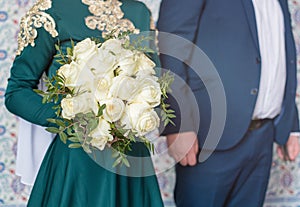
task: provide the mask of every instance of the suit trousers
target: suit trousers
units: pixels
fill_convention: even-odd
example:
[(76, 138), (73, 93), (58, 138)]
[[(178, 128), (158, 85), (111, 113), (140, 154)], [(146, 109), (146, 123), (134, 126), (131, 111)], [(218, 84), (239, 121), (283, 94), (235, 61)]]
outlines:
[(272, 161), (273, 144), (274, 136), (274, 125), (272, 120), (268, 120), (264, 125), (257, 129), (247, 131), (240, 143), (231, 149), (222, 151), (215, 151), (207, 160), (192, 167), (185, 167), (178, 164), (176, 168), (175, 200), (177, 207), (259, 207), (263, 206), (264, 200), (269, 178)]

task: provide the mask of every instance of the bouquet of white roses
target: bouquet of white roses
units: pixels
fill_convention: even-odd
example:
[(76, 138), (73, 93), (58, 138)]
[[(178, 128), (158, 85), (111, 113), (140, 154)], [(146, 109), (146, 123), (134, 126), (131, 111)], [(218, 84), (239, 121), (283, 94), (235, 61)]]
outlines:
[(125, 154), (127, 150), (131, 150), (130, 145), (131, 142), (142, 141), (153, 152), (153, 144), (147, 139), (145, 135), (159, 127), (160, 119), (155, 109), (160, 105), (163, 122), (167, 125), (175, 117), (174, 113), (164, 101), (167, 97), (167, 92), (172, 81), (172, 77), (167, 74), (159, 78), (157, 77), (154, 69), (156, 65), (144, 52), (151, 52), (145, 47), (138, 47), (130, 42), (129, 37), (119, 36), (101, 42), (88, 38), (76, 44), (72, 43), (72, 47), (67, 49), (64, 55), (59, 46), (56, 46), (59, 52), (60, 62), (63, 65), (58, 69), (57, 74), (50, 79), (46, 79), (48, 89), (46, 92), (35, 90), (44, 96), (43, 102), (56, 102), (55, 109), (58, 116), (56, 119), (49, 119), (49, 121), (57, 125), (57, 127), (49, 127), (47, 130), (53, 133), (58, 133), (62, 141), (66, 144), (69, 139), (69, 147), (74, 148), (82, 147), (86, 152), (90, 153), (92, 149), (102, 150), (106, 147), (111, 147), (114, 151), (113, 156), (116, 158), (115, 165), (122, 163), (129, 167), (129, 164)]

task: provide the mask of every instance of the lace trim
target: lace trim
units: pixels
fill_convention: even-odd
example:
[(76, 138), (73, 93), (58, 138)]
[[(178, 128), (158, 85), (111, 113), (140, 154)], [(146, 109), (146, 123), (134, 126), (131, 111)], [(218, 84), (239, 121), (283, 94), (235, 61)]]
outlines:
[(97, 29), (102, 31), (102, 36), (104, 37), (114, 31), (114, 35), (118, 35), (120, 32), (124, 32), (128, 31), (138, 34), (139, 30), (135, 28), (134, 24), (128, 19), (123, 19), (124, 15), (120, 7), (121, 7), (122, 3), (116, 0), (82, 0), (82, 4), (83, 3), (89, 6), (89, 10), (93, 16), (89, 16), (85, 18), (85, 23), (87, 27), (94, 30)]
[(42, 27), (54, 37), (58, 36), (58, 33), (55, 28), (56, 26), (54, 19), (48, 14), (43, 11), (50, 9), (52, 6), (52, 1), (50, 0), (38, 0), (33, 6), (26, 14), (21, 20), (20, 25), (20, 31), (18, 35), (18, 48), (16, 52), (16, 55), (20, 55), (24, 48), (28, 46), (30, 44), (33, 48), (35, 45), (34, 39), (35, 40), (37, 36), (37, 28), (41, 28)]

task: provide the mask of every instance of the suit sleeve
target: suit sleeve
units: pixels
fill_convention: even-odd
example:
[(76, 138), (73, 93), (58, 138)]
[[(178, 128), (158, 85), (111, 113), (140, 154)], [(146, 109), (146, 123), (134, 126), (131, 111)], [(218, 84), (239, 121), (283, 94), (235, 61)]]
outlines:
[(296, 105), (295, 104), (295, 108), (294, 119), (293, 126), (291, 132), (295, 132), (300, 133), (299, 124), (298, 110)]
[(55, 51), (55, 39), (43, 28), (37, 28), (37, 36), (35, 40), (35, 46), (26, 46), (20, 55), (15, 58), (13, 65), (11, 69), (5, 96), (5, 105), (10, 112), (28, 121), (38, 125), (49, 126), (49, 122), (47, 122), (46, 118), (52, 118), (56, 116), (52, 108), (53, 104), (42, 104), (42, 97), (33, 91), (33, 89), (37, 88), (39, 81), (42, 75), (48, 68), (52, 61)]
[[(206, 0), (187, 0), (183, 1), (177, 0), (162, 0), (159, 17), (157, 25), (159, 32), (164, 32), (159, 34), (159, 43), (161, 64), (163, 69), (171, 70), (177, 77), (174, 82), (172, 87), (173, 93), (169, 95), (168, 103), (175, 112), (176, 118), (173, 120), (176, 126), (170, 125), (172, 124), (167, 125), (162, 134), (163, 135), (189, 131), (197, 131), (198, 126), (194, 123), (192, 107), (189, 102), (191, 94), (187, 88), (189, 83), (189, 74), (188, 70), (190, 70), (184, 62), (188, 62), (189, 59), (194, 48), (189, 44), (182, 41), (178, 42), (177, 40), (172, 41), (172, 37), (168, 37), (167, 33), (178, 36), (187, 40), (191, 43), (194, 43), (197, 35), (199, 22), (205, 7)], [(181, 61), (177, 58), (169, 56), (167, 51), (178, 51)]]

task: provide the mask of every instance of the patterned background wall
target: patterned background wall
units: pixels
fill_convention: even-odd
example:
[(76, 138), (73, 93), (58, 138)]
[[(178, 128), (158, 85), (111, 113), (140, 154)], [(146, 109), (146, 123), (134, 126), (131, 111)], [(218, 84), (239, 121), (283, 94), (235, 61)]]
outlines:
[[(25, 13), (35, 0), (0, 0), (0, 207), (7, 206), (25, 206), (30, 191), (30, 187), (22, 185), (15, 173), (16, 141), (17, 143), (17, 118), (8, 113), (4, 106), (4, 94), (10, 67), (14, 57), (14, 52), (17, 46), (16, 39), (20, 17)], [(265, 207), (300, 207), (300, 157), (296, 163), (283, 163), (275, 156), (269, 188), (266, 201)], [(172, 195), (172, 191), (174, 187), (174, 170), (172, 169), (167, 172), (158, 175), (159, 182), (161, 187), (163, 199), (166, 207), (174, 207)], [(297, 44), (298, 60), (298, 64), (300, 67), (300, 0), (289, 0), (293, 23), (295, 39)], [(153, 12), (153, 17), (157, 19), (160, 0), (143, 0)], [(155, 160), (155, 165), (157, 169), (166, 162), (171, 162), (170, 158), (163, 160)], [(162, 137), (157, 144), (157, 148), (166, 148), (165, 140)], [(297, 78), (300, 80), (300, 71)]]

